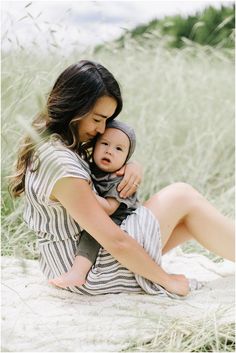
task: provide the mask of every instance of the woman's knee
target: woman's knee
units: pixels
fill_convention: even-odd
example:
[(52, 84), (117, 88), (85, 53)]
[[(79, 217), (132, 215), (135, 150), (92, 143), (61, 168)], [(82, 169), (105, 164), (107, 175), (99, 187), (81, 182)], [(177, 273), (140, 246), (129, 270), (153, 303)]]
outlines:
[(168, 187), (176, 191), (176, 192), (186, 194), (190, 194), (197, 193), (197, 190), (193, 188), (190, 184), (183, 182), (176, 182), (174, 183), (169, 185)]
[(170, 185), (164, 188), (147, 201), (144, 205), (151, 210), (158, 220), (160, 225), (163, 247), (165, 244), (169, 237), (177, 225), (184, 222), (185, 217), (191, 213), (195, 208), (197, 204), (196, 201), (200, 194), (190, 185), (186, 183), (181, 182), (177, 182)]
[(166, 187), (158, 192), (155, 196), (160, 200), (158, 201), (167, 201), (172, 204), (174, 208), (178, 207), (182, 208), (183, 206), (188, 208), (195, 204), (196, 204), (196, 200), (198, 200), (201, 196), (197, 190), (195, 189), (189, 184), (181, 182), (177, 182), (172, 184), (171, 184)]
[(144, 203), (144, 205), (152, 210), (157, 217), (159, 217), (164, 214), (165, 216), (168, 212), (168, 217), (170, 217), (172, 213), (176, 216), (183, 216), (187, 214), (197, 205), (200, 198), (202, 197), (197, 190), (190, 185), (186, 183), (182, 182), (178, 182), (171, 184), (161, 190)]
[(172, 184), (171, 184), (165, 188), (166, 194), (172, 199), (175, 204), (183, 205), (183, 204), (187, 206), (195, 205), (197, 200), (202, 197), (199, 192), (190, 185), (190, 184), (182, 182), (176, 182)]

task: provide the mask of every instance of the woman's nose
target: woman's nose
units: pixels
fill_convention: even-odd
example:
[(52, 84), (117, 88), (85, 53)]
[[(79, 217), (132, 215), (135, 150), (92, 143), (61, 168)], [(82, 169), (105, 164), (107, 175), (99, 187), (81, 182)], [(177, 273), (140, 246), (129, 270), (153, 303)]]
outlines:
[(101, 134), (103, 134), (105, 130), (106, 125), (104, 121), (102, 124), (97, 127), (96, 131)]

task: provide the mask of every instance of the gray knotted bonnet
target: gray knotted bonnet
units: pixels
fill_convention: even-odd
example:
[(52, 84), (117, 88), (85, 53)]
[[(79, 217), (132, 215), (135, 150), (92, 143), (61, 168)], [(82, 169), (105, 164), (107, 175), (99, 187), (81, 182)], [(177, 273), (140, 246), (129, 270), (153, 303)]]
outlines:
[(115, 119), (116, 120), (109, 121), (107, 122), (106, 127), (107, 128), (114, 128), (120, 130), (126, 134), (128, 136), (130, 143), (129, 151), (127, 157), (126, 161), (128, 161), (132, 155), (135, 149), (136, 143), (136, 137), (134, 129), (130, 126), (126, 124), (125, 123)]

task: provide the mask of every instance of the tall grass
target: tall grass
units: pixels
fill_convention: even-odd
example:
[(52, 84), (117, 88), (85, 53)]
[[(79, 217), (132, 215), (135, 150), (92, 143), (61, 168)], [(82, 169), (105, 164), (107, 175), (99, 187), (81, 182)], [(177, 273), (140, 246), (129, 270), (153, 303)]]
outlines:
[(177, 319), (171, 319), (167, 317), (163, 320), (160, 319), (157, 326), (156, 331), (153, 338), (145, 341), (141, 338), (141, 342), (131, 342), (130, 347), (124, 350), (126, 352), (235, 352), (235, 344), (234, 325), (231, 323), (224, 323), (219, 324), (219, 318), (214, 316), (199, 320), (196, 322), (191, 322), (191, 320), (187, 320), (184, 322)]
[[(144, 200), (163, 187), (173, 182), (182, 181), (192, 185), (202, 193), (221, 211), (232, 218), (234, 210), (234, 68), (233, 51), (206, 47), (190, 43), (181, 49), (167, 49), (164, 39), (156, 40), (157, 34), (149, 34), (140, 41), (127, 37), (123, 49), (118, 49), (116, 44), (108, 44), (98, 51), (80, 52), (76, 45), (70, 55), (65, 55), (63, 47), (48, 46), (47, 52), (39, 52), (34, 49), (19, 47), (9, 52), (3, 52), (2, 59), (2, 254), (7, 255), (19, 255), (29, 258), (37, 258), (37, 252), (35, 248), (35, 237), (24, 224), (22, 218), (23, 200), (13, 201), (8, 194), (6, 176), (10, 174), (17, 154), (18, 141), (36, 113), (43, 108), (48, 93), (59, 73), (70, 64), (85, 58), (98, 61), (114, 73), (121, 85), (124, 101), (124, 109), (119, 118), (133, 125), (136, 131), (138, 141), (135, 157), (144, 167), (144, 179), (140, 189), (140, 199)], [(152, 40), (155, 36), (155, 46)]]

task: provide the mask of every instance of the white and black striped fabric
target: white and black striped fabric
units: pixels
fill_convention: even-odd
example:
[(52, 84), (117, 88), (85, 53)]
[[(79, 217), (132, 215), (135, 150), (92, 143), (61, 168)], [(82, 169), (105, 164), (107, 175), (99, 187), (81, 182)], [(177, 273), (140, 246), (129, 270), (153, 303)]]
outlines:
[(59, 202), (50, 201), (50, 196), (55, 183), (60, 179), (66, 177), (76, 177), (90, 181), (90, 171), (86, 162), (81, 159), (78, 155), (64, 146), (60, 140), (51, 139), (51, 140), (40, 145), (35, 154), (34, 162), (27, 169), (25, 180), (25, 207), (23, 216), (25, 221), (32, 230), (40, 234), (40, 237), (50, 240), (63, 240), (71, 237), (77, 239), (81, 230), (79, 226), (74, 220), (66, 211)]
[[(90, 180), (89, 170), (86, 163), (73, 152), (69, 150), (59, 141), (49, 141), (40, 146), (38, 150), (38, 167), (36, 171), (30, 171), (29, 167), (26, 174), (26, 205), (24, 214), (24, 218), (29, 227), (35, 231), (38, 237), (38, 244), (40, 255), (40, 266), (42, 271), (48, 279), (58, 276), (68, 271), (72, 266), (80, 236), (80, 227), (70, 216), (59, 202), (54, 202), (50, 200), (50, 194), (55, 183), (58, 179), (68, 176), (72, 176), (88, 180)], [(145, 292), (151, 294), (168, 295), (172, 296), (160, 286), (149, 281), (138, 275), (131, 272), (123, 266), (108, 253), (105, 249), (101, 248), (96, 261), (88, 274), (85, 285), (78, 287), (69, 287), (68, 290), (82, 294), (94, 295), (125, 292), (133, 292), (138, 293)], [(161, 245), (160, 230), (158, 222), (150, 210), (142, 206), (140, 206), (122, 222), (121, 228), (140, 243), (146, 250), (155, 262), (161, 264)]]

